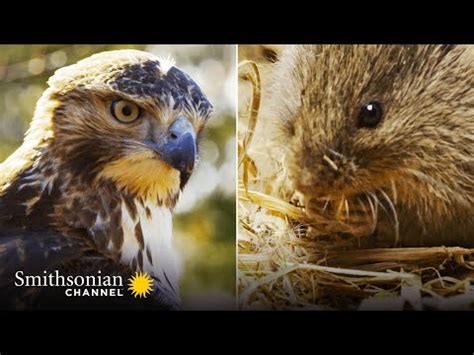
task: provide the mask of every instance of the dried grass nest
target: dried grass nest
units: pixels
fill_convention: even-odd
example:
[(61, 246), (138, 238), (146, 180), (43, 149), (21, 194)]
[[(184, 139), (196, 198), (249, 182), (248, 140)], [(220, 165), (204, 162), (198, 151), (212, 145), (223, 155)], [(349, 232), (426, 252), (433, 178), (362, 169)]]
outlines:
[(369, 249), (348, 248), (338, 234), (333, 232), (329, 239), (314, 238), (308, 232), (308, 226), (324, 235), (333, 221), (325, 220), (323, 216), (317, 222), (308, 220), (304, 210), (285, 189), (284, 166), (278, 158), (273, 158), (278, 172), (270, 177), (262, 178), (254, 159), (259, 148), (252, 149), (252, 140), (258, 118), (262, 93), (259, 69), (254, 61), (242, 61), (239, 66), (240, 76), (252, 83), (252, 93), (249, 107), (242, 121), (246, 121), (246, 127), (239, 127), (238, 163), (239, 171), (238, 207), (239, 217), (238, 250), (238, 288), (240, 309), (302, 309), (333, 310), (348, 309), (373, 310), (471, 309), (474, 304), (474, 286), (470, 284), (474, 277), (474, 249), (455, 247), (385, 248)]

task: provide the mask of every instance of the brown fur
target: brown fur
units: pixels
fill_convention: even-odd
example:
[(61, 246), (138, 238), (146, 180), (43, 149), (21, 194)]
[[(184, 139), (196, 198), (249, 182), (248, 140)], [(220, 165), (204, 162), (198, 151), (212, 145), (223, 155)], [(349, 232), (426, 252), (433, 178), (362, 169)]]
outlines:
[[(324, 204), (336, 215), (362, 209), (370, 212), (369, 203), (379, 207), (379, 217), (386, 213), (393, 225), (398, 218), (401, 243), (405, 245), (460, 244), (474, 244), (474, 91), (474, 46), (399, 45), (317, 45), (313, 46), (286, 46), (276, 67), (272, 96), (276, 115), (280, 118), (282, 138), (288, 147), (286, 160), (295, 189), (303, 193), (308, 214), (322, 213)], [(361, 105), (372, 100), (381, 102), (384, 112), (383, 121), (374, 129), (358, 128), (356, 120)], [(337, 171), (327, 163), (328, 159), (338, 167)]]

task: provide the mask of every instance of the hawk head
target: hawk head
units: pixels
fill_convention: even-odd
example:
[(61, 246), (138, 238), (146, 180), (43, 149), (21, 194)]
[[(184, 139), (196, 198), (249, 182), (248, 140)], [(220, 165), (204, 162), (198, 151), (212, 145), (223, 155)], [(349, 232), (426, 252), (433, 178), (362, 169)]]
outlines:
[(117, 188), (138, 198), (155, 201), (161, 205), (174, 206), (181, 190), (189, 179), (197, 159), (198, 145), (202, 130), (212, 111), (212, 106), (198, 85), (184, 72), (175, 66), (171, 60), (160, 59), (149, 53), (135, 50), (118, 50), (95, 54), (75, 64), (59, 69), (48, 81), (49, 87), (38, 102), (35, 114), (27, 139), (33, 140), (39, 136), (41, 140), (48, 143), (48, 151), (59, 173), (69, 174), (77, 181), (91, 185), (105, 181), (113, 183)]

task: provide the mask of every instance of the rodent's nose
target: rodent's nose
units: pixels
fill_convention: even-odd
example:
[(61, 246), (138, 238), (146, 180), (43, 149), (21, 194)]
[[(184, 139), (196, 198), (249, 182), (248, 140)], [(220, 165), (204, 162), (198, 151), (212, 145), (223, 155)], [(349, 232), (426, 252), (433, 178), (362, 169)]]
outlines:
[(318, 198), (331, 195), (335, 196), (339, 194), (353, 183), (354, 165), (346, 156), (332, 149), (327, 148), (318, 151), (316, 155), (301, 158), (292, 162), (300, 168), (294, 171), (298, 173), (291, 174), (291, 178), (297, 191), (304, 195), (305, 199)]

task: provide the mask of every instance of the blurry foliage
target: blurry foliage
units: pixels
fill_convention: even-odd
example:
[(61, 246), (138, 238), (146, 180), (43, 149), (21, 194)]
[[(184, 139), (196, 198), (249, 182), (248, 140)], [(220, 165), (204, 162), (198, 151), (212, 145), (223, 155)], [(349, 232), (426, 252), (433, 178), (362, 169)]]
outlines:
[(21, 143), (31, 120), (36, 102), (45, 88), (48, 78), (60, 67), (71, 64), (94, 53), (114, 49), (132, 48), (148, 51), (162, 57), (170, 56), (176, 60), (176, 65), (189, 73), (202, 88), (214, 105), (215, 113), (209, 122), (200, 148), (201, 159), (197, 168), (189, 182), (177, 207), (175, 222), (175, 237), (184, 258), (183, 266), (182, 293), (183, 299), (190, 298), (197, 294), (216, 293), (229, 299), (235, 296), (235, 103), (235, 69), (235, 46), (221, 46), (123, 45), (2, 45), (0, 49), (0, 162), (9, 156)]

